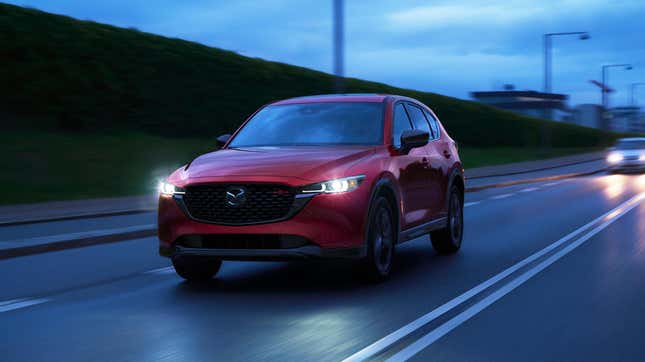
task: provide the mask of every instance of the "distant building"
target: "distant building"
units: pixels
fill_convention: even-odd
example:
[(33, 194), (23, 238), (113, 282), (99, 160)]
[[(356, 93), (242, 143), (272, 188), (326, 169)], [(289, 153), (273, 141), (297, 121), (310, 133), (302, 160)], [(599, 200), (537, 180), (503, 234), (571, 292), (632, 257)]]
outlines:
[(602, 116), (603, 111), (603, 107), (599, 105), (593, 104), (582, 104), (575, 106), (572, 110), (571, 115), (569, 119), (569, 122), (582, 126), (606, 130), (608, 127), (607, 122), (605, 122)]
[(609, 130), (617, 132), (645, 133), (645, 114), (641, 112), (640, 107), (634, 106), (626, 106), (622, 107), (616, 107), (612, 108), (607, 111), (607, 121)]
[(556, 121), (561, 121), (566, 120), (570, 113), (566, 104), (568, 96), (563, 94), (546, 93), (531, 91), (503, 90), (505, 91), (494, 91), (472, 92), (471, 95), (476, 101), (499, 108), (528, 116), (549, 119)]

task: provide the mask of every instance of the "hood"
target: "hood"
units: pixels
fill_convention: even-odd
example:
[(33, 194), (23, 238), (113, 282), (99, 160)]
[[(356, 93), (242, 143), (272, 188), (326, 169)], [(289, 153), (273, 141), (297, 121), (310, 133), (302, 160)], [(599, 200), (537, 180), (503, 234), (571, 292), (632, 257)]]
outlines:
[(342, 173), (357, 161), (373, 153), (375, 146), (330, 146), (324, 147), (300, 146), (298, 147), (259, 147), (226, 149), (202, 155), (192, 161), (185, 173), (188, 179), (207, 177), (238, 176), (263, 176), (294, 177), (312, 181), (319, 181), (329, 175), (334, 174), (330, 177), (348, 176)]

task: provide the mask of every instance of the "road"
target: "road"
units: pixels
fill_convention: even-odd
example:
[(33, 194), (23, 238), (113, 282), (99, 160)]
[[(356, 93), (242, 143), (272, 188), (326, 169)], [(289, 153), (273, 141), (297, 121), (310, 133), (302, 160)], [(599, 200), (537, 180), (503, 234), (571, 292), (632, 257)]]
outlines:
[[(3, 361), (111, 361), (314, 360), (337, 361), (347, 359), (458, 361), (587, 361), (591, 360), (636, 361), (645, 359), (645, 345), (640, 341), (645, 322), (645, 206), (645, 175), (600, 175), (490, 189), (466, 194), (465, 237), (461, 252), (452, 256), (435, 255), (426, 236), (398, 247), (394, 274), (385, 283), (366, 284), (353, 276), (354, 268), (348, 262), (226, 262), (217, 278), (206, 284), (188, 284), (174, 275), (167, 260), (156, 256), (156, 239), (150, 238), (0, 260), (0, 320), (1, 328), (0, 357)], [(154, 222), (154, 213), (8, 227), (3, 228), (2, 240)]]

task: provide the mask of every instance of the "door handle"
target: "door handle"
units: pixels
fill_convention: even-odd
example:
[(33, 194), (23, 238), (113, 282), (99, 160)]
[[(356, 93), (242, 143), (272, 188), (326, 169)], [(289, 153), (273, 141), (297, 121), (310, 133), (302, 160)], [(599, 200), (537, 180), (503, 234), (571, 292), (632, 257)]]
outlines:
[(451, 157), (451, 153), (447, 150), (444, 150), (443, 153), (444, 157), (449, 158)]

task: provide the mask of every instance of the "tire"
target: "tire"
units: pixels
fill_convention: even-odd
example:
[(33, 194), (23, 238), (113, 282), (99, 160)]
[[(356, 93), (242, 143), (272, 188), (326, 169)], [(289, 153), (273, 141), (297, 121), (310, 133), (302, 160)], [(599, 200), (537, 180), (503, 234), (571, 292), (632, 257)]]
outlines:
[(373, 203), (370, 211), (369, 218), (366, 244), (367, 246), (367, 253), (363, 262), (363, 268), (367, 278), (371, 281), (381, 281), (385, 279), (389, 276), (391, 270), (394, 257), (394, 250), (397, 238), (398, 227), (396, 224), (392, 207), (389, 201), (383, 196), (378, 196)]
[(463, 236), (463, 195), (457, 186), (452, 185), (449, 197), (447, 226), (445, 228), (434, 231), (430, 234), (433, 247), (439, 254), (452, 254), (458, 251), (461, 247)]
[(204, 281), (212, 279), (216, 275), (220, 268), (222, 263), (221, 260), (206, 258), (182, 256), (177, 256), (172, 258), (172, 263), (177, 275), (189, 281)]

